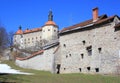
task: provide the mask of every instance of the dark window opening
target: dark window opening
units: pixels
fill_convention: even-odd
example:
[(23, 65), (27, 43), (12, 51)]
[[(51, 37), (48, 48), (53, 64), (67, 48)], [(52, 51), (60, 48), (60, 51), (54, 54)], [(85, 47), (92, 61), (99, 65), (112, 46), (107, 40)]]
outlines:
[(68, 56), (69, 55), (66, 55), (66, 59)]
[(96, 72), (99, 72), (99, 68), (95, 68)]
[(63, 44), (64, 47), (66, 47), (66, 44)]
[(118, 39), (116, 37), (113, 39)]
[(62, 65), (58, 64), (57, 65), (57, 74), (61, 73), (60, 72), (60, 66)]
[(87, 70), (90, 71), (90, 67), (87, 67)]
[(81, 54), (81, 58), (83, 59), (84, 58), (84, 54)]
[(87, 51), (89, 56), (93, 55), (92, 54), (92, 46), (90, 46), (86, 48)]
[(56, 32), (56, 30), (53, 31)]
[(102, 48), (98, 48), (99, 53), (101, 53)]
[(63, 69), (66, 70), (66, 68)]
[(23, 38), (23, 35), (21, 35), (21, 38)]
[(71, 54), (68, 55), (71, 57)]
[(85, 41), (85, 40), (82, 41), (83, 43), (84, 46), (86, 42)]
[(47, 30), (50, 31), (50, 29)]
[(80, 67), (79, 69), (80, 73), (82, 71)]

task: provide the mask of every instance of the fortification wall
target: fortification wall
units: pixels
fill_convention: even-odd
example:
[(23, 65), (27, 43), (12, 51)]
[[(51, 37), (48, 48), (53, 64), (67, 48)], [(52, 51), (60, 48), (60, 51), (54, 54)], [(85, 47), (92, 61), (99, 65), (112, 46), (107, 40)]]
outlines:
[(119, 55), (120, 47), (119, 42), (120, 36), (119, 31), (115, 32), (114, 25), (114, 23), (109, 23), (102, 26), (98, 26), (93, 29), (89, 30), (81, 31), (60, 36), (61, 55), (61, 64), (60, 73), (73, 73), (77, 72), (88, 73), (98, 73), (109, 74), (116, 73), (116, 70), (119, 62), (118, 61), (118, 60), (120, 57), (118, 57)]
[(55, 51), (56, 47), (52, 47), (52, 48), (44, 50), (45, 51), (41, 54), (33, 57), (26, 60), (21, 60), (23, 61), (19, 60), (16, 60), (16, 64), (20, 66), (20, 67), (34, 69), (48, 71), (52, 71), (53, 69), (54, 56), (53, 53)]

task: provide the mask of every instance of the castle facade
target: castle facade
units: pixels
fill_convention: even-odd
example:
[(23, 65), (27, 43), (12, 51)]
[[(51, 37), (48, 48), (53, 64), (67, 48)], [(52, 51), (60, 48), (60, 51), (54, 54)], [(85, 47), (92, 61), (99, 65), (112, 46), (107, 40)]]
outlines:
[(93, 11), (92, 19), (64, 28), (58, 33), (58, 27), (53, 21), (53, 17), (52, 12), (49, 13), (48, 18), (48, 22), (41, 28), (39, 28), (31, 30), (22, 31), (21, 28), (18, 30), (14, 36), (14, 43), (16, 46), (18, 42), (20, 48), (26, 48), (24, 47), (34, 46), (36, 41), (45, 41), (47, 42), (42, 42), (42, 49), (36, 53), (32, 54), (29, 56), (22, 58), (16, 57), (16, 64), (22, 67), (27, 68), (31, 68), (41, 70), (50, 71), (54, 73), (89, 73), (110, 74), (116, 74), (120, 73), (120, 44), (119, 46), (120, 38), (120, 18), (116, 15), (108, 17), (106, 14), (99, 16), (98, 13), (98, 8), (94, 8)]

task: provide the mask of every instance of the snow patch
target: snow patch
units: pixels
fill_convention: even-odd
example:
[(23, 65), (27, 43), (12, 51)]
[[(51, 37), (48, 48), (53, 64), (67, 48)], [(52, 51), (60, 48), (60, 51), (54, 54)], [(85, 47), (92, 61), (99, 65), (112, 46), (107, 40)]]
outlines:
[(32, 73), (29, 73), (21, 72), (18, 70), (13, 69), (9, 66), (6, 64), (0, 64), (0, 73), (3, 74), (3, 73), (10, 74), (21, 74), (32, 75)]

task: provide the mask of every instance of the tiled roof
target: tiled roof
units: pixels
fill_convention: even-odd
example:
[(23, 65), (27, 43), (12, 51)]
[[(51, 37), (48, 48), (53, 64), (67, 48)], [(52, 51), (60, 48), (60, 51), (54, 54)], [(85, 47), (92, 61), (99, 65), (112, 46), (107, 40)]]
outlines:
[(56, 25), (55, 22), (51, 21), (48, 21), (44, 24), (47, 25)]
[(32, 33), (33, 32), (42, 31), (42, 28), (36, 28), (29, 30), (30, 29), (26, 29), (25, 31), (22, 31), (20, 28), (16, 33), (16, 35), (21, 34)]
[(40, 51), (34, 53), (30, 56), (29, 56), (22, 58), (16, 57), (17, 60), (22, 60), (20, 61), (25, 60), (26, 60), (38, 55), (44, 52), (44, 50), (40, 50)]
[(26, 30), (23, 32), (24, 34), (29, 33), (40, 31), (42, 31), (42, 28), (33, 28), (35, 29), (27, 30)]
[(16, 33), (17, 34), (23, 34), (23, 32), (20, 28)]
[(106, 16), (108, 15), (101, 15), (103, 16), (99, 16), (97, 21), (93, 22), (93, 19), (88, 20), (74, 25), (69, 27), (67, 27), (63, 29), (62, 29), (60, 33), (63, 33), (74, 30), (75, 29), (80, 28), (78, 29), (85, 27), (86, 26), (87, 27), (89, 25), (93, 26), (94, 25), (98, 25), (102, 23), (109, 22), (110, 20), (114, 20), (113, 19), (116, 15), (109, 17)]

